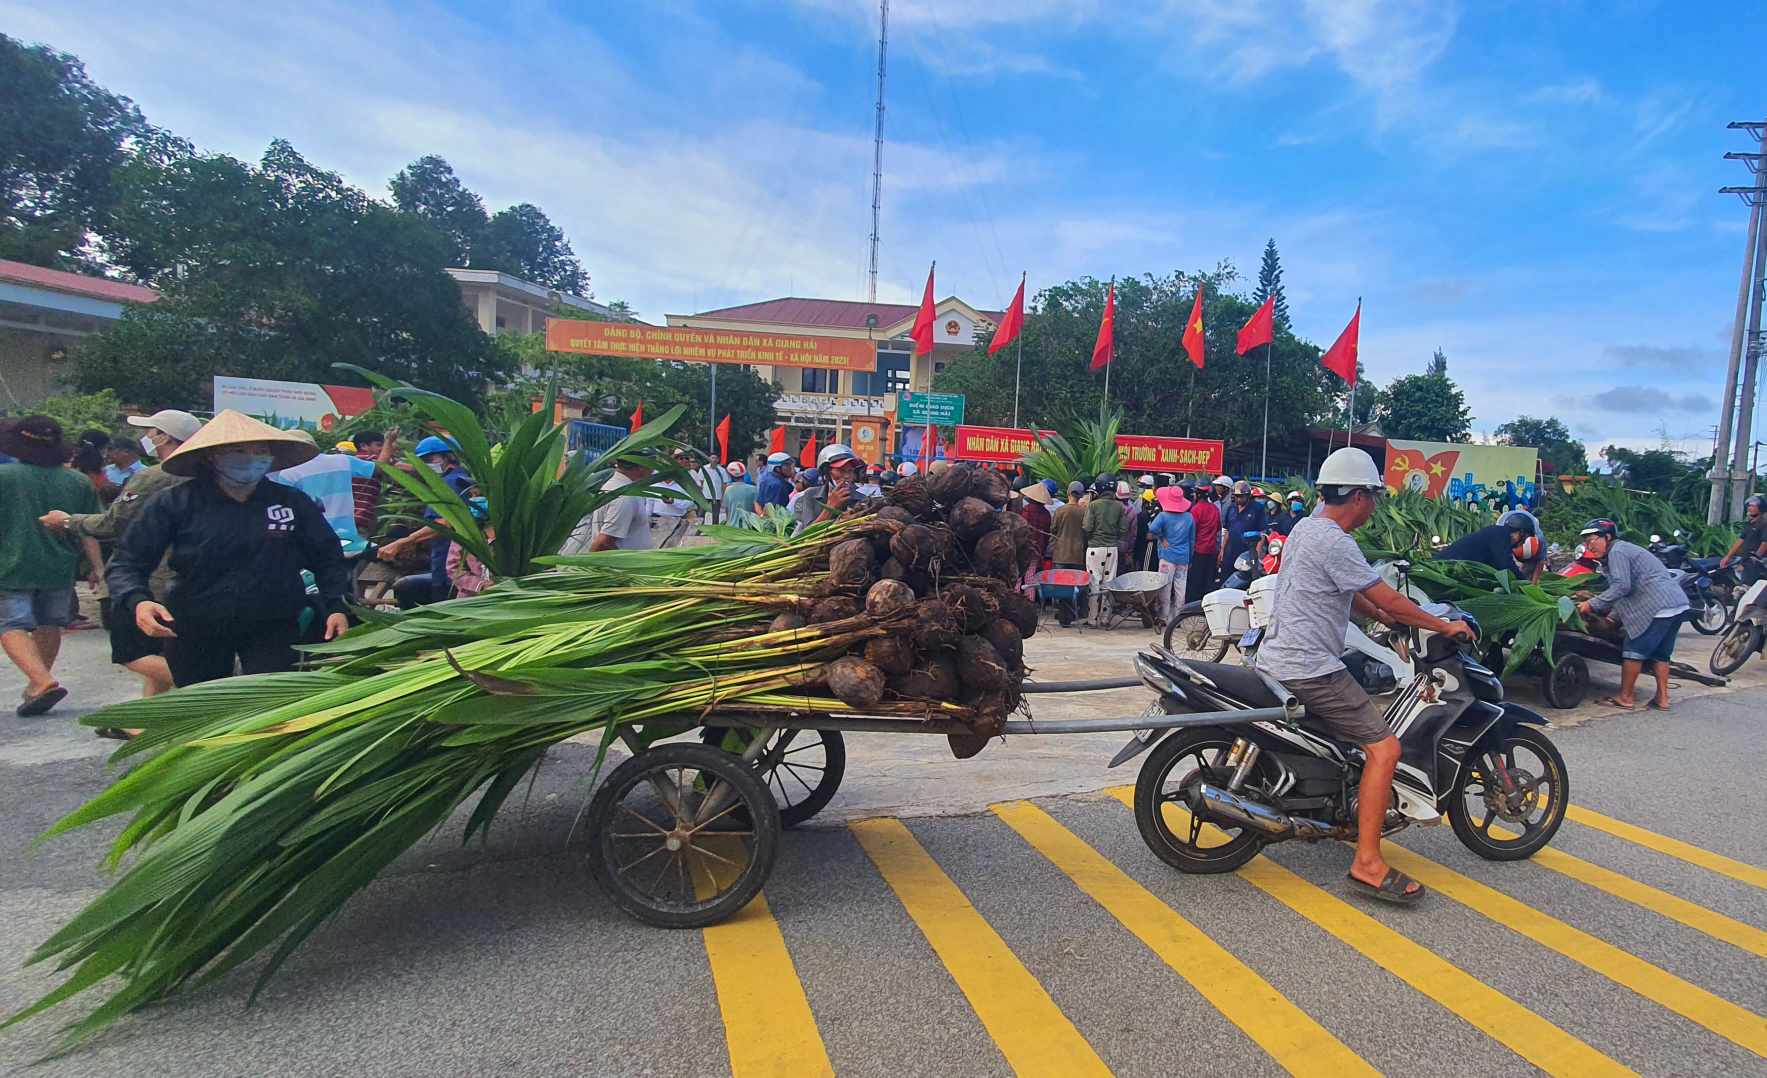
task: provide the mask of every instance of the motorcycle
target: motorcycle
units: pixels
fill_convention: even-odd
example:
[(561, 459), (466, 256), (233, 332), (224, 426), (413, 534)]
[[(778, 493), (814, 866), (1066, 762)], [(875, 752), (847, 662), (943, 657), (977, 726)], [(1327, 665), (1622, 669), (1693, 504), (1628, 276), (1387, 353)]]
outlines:
[[(1137, 656), (1136, 669), (1165, 714), (1200, 713), (1195, 726), (1139, 732), (1110, 762), (1113, 767), (1151, 750), (1139, 773), (1134, 800), (1137, 824), (1145, 841), (1162, 860), (1186, 873), (1219, 873), (1237, 870), (1270, 843), (1285, 841), (1354, 840), (1363, 749), (1336, 739), (1324, 725), (1309, 721), (1298, 701), (1280, 683), (1252, 667), (1186, 661), (1158, 646)], [(1568, 779), (1564, 759), (1543, 732), (1547, 719), (1505, 699), (1501, 681), (1451, 637), (1400, 629), (1404, 649), (1417, 657), (1416, 674), (1388, 705), (1384, 717), (1402, 745), (1382, 835), (1412, 825), (1438, 823), (1445, 812), (1459, 840), (1481, 858), (1500, 861), (1528, 858), (1549, 843), (1563, 821), (1568, 804)], [(1472, 619), (1440, 606), (1442, 616)]]
[[(1714, 635), (1722, 631), (1730, 624), (1732, 616), (1729, 589), (1721, 585), (1721, 575), (1735, 580), (1728, 567), (1718, 568), (1719, 559), (1688, 558), (1686, 543), (1665, 543), (1660, 535), (1652, 534), (1647, 548), (1676, 578), (1690, 606), (1689, 622), (1701, 635)], [(1679, 539), (1681, 534), (1678, 530), (1673, 537)]]
[(1749, 586), (1737, 604), (1734, 623), (1718, 641), (1709, 660), (1709, 668), (1713, 674), (1726, 677), (1742, 667), (1751, 656), (1761, 651), (1767, 638), (1767, 579), (1762, 579)]

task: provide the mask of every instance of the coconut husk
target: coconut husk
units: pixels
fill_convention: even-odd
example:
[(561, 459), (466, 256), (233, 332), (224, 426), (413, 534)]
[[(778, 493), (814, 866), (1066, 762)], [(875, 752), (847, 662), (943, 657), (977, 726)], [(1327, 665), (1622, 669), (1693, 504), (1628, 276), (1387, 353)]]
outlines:
[(808, 624), (808, 620), (803, 614), (796, 611), (789, 611), (779, 614), (770, 621), (767, 632), (775, 632), (801, 628)]
[(905, 528), (894, 536), (890, 542), (891, 555), (904, 566), (915, 569), (923, 569), (943, 554), (944, 546), (935, 530), (925, 525), (917, 524)]
[(916, 520), (924, 520), (931, 516), (933, 511), (933, 500), (927, 489), (926, 478), (922, 475), (916, 475), (900, 481), (894, 486), (886, 497), (886, 501), (889, 505), (901, 508)]
[(997, 597), (1001, 617), (1011, 621), (1018, 630), (1022, 639), (1027, 639), (1034, 635), (1038, 626), (1039, 612), (1036, 604), (1025, 596), (1015, 591), (1009, 591)]
[(998, 609), (997, 603), (985, 591), (967, 584), (952, 584), (943, 589), (940, 596), (956, 617), (958, 623), (965, 632), (977, 632), (993, 621), (997, 615)]
[(957, 663), (960, 679), (966, 691), (979, 693), (1003, 690), (1008, 680), (1008, 669), (993, 647), (987, 640), (979, 636), (966, 635), (957, 640)]
[(882, 702), (886, 686), (886, 678), (880, 669), (864, 659), (849, 655), (837, 659), (825, 666), (829, 690), (843, 702), (855, 708), (870, 708)]
[(955, 701), (961, 687), (955, 662), (948, 654), (922, 655), (907, 673), (889, 679), (888, 688), (892, 693), (906, 698), (941, 701)]
[(993, 648), (996, 653), (1011, 671), (1021, 670), (1023, 666), (1023, 637), (1013, 622), (1000, 617), (983, 629), (982, 635)]
[(995, 578), (1009, 585), (1016, 583), (1020, 577), (1017, 547), (1010, 534), (1005, 531), (993, 531), (980, 537), (975, 543), (971, 558), (974, 569), (980, 574)]
[(829, 553), (830, 583), (838, 587), (867, 587), (875, 578), (877, 556), (870, 541), (863, 539), (853, 539), (836, 544)]
[(885, 504), (876, 514), (879, 519), (898, 522), (904, 526), (912, 525), (918, 522), (914, 514), (898, 505), (890, 504)]
[(928, 476), (926, 487), (927, 492), (936, 503), (945, 506), (953, 506), (963, 498), (968, 496), (972, 485), (975, 481), (975, 470), (971, 465), (964, 463), (957, 463), (940, 474)]
[(883, 618), (894, 614), (912, 605), (916, 598), (912, 588), (898, 580), (885, 579), (875, 583), (867, 590), (865, 598), (865, 612), (873, 618)]
[(915, 611), (912, 632), (916, 645), (924, 652), (953, 646), (962, 633), (956, 617), (949, 606), (939, 599), (927, 599), (918, 603)]
[(970, 489), (970, 495), (986, 502), (995, 509), (1004, 508), (1008, 503), (1012, 490), (1010, 480), (1001, 472), (986, 468), (977, 470)]
[(887, 636), (867, 641), (863, 649), (863, 658), (887, 675), (893, 677), (907, 674), (914, 666), (917, 657), (909, 640), (901, 636)]
[(980, 499), (966, 496), (958, 501), (950, 510), (947, 517), (953, 532), (964, 541), (972, 541), (994, 529), (996, 519), (1000, 514), (986, 502)]
[(808, 620), (809, 624), (820, 624), (843, 620), (857, 616), (862, 610), (859, 600), (848, 596), (833, 596), (816, 601), (811, 608)]

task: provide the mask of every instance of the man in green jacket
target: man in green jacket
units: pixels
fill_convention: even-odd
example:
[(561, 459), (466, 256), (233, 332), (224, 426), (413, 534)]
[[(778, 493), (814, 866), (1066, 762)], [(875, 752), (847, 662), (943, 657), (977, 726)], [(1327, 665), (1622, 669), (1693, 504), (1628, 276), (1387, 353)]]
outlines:
[[(38, 518), (44, 528), (77, 538), (116, 544), (149, 498), (159, 491), (186, 482), (186, 478), (169, 475), (157, 464), (130, 475), (119, 495), (104, 512), (72, 514), (54, 509)], [(105, 626), (110, 634), (111, 660), (143, 678), (143, 697), (170, 690), (174, 685), (159, 642), (143, 634), (126, 611), (117, 611), (107, 600), (103, 602)], [(167, 409), (148, 417), (130, 416), (127, 422), (146, 431), (140, 441), (149, 456), (159, 458), (170, 454), (201, 428), (201, 421), (187, 412)], [(174, 576), (164, 560), (151, 576), (151, 588), (156, 600), (164, 600)]]
[[(1118, 570), (1119, 546), (1127, 525), (1127, 515), (1123, 506), (1115, 497), (1115, 479), (1107, 474), (1099, 474), (1094, 482), (1093, 493), (1085, 512), (1086, 552), (1086, 567), (1091, 579), (1091, 590), (1096, 595), (1104, 590), (1104, 585), (1114, 578)], [(1095, 599), (1092, 604), (1092, 618), (1097, 625), (1103, 617), (1104, 601)]]

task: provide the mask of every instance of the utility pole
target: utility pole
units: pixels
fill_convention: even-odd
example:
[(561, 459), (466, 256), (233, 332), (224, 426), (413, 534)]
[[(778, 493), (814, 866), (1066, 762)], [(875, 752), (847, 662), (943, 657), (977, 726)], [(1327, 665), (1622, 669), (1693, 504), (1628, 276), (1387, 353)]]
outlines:
[[(1755, 270), (1759, 254), (1763, 199), (1767, 199), (1767, 169), (1762, 168), (1767, 159), (1767, 121), (1759, 122), (1732, 122), (1728, 128), (1747, 131), (1760, 145), (1760, 152), (1753, 154), (1726, 153), (1726, 159), (1743, 160), (1754, 174), (1756, 183), (1749, 187), (1725, 187), (1721, 192), (1739, 194), (1750, 207), (1750, 213), (1739, 292), (1733, 322), (1733, 331), (1723, 399), (1711, 474), (1711, 494), (1708, 509), (1708, 524), (1715, 525), (1724, 522), (1726, 508), (1725, 487), (1730, 478), (1731, 434), (1737, 419), (1737, 388), (1739, 369), (1743, 360), (1750, 295), (1760, 276)], [(1741, 449), (1747, 438), (1737, 439), (1737, 448)]]
[(885, 84), (887, 47), (888, 0), (880, 0), (880, 33), (878, 47), (877, 96), (875, 112), (874, 165), (868, 279), (868, 301), (876, 302), (877, 290), (881, 194)]
[(1753, 483), (1753, 470), (1747, 466), (1752, 437), (1752, 421), (1755, 405), (1757, 372), (1761, 349), (1761, 322), (1763, 306), (1764, 279), (1767, 275), (1767, 230), (1759, 230), (1752, 277), (1753, 297), (1744, 344), (1743, 378), (1737, 406), (1738, 415), (1731, 475), (1731, 519), (1741, 519), (1745, 500)]

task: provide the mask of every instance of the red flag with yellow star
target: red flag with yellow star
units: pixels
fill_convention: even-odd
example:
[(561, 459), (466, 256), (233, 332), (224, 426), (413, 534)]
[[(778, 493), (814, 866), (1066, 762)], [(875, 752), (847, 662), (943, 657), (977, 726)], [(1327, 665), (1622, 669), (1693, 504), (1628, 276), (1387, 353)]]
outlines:
[(1360, 300), (1354, 315), (1337, 340), (1321, 357), (1321, 364), (1343, 379), (1351, 386), (1355, 386), (1357, 371), (1360, 306)]
[(1196, 368), (1201, 370), (1204, 366), (1204, 347), (1205, 343), (1203, 313), (1204, 290), (1199, 282), (1196, 293), (1194, 305), (1181, 340), (1182, 345)]

